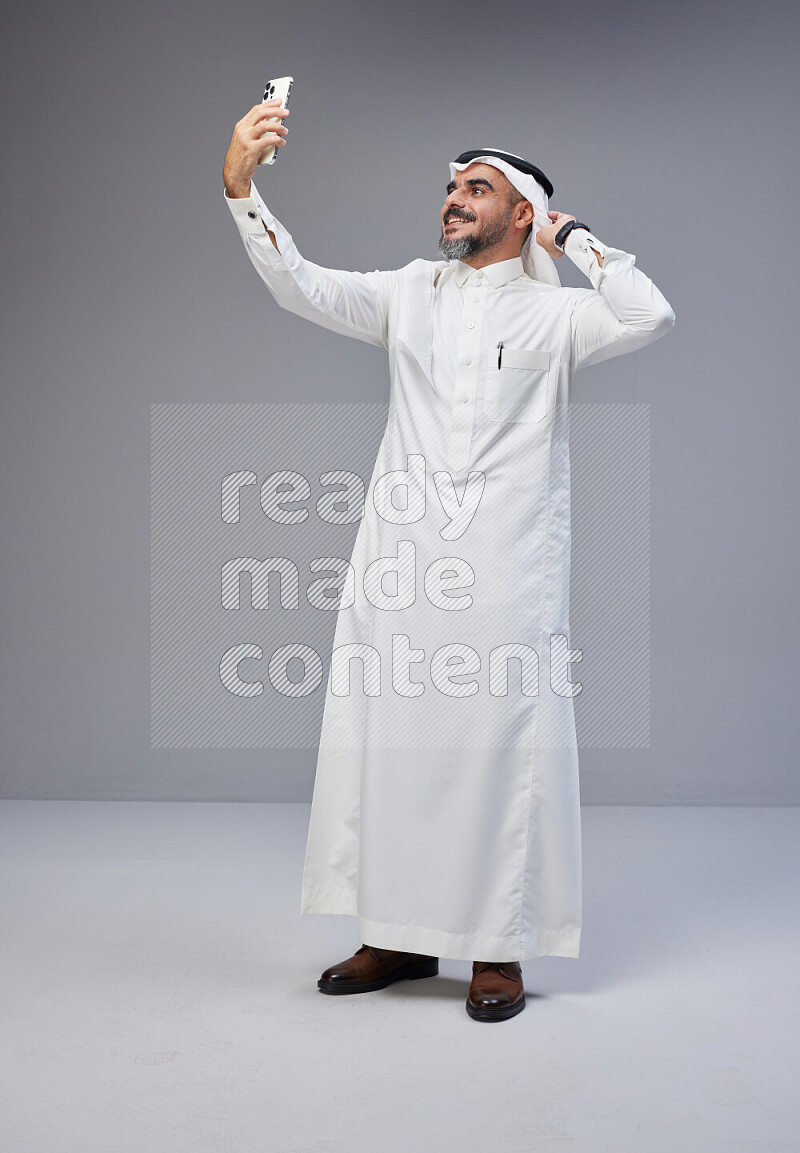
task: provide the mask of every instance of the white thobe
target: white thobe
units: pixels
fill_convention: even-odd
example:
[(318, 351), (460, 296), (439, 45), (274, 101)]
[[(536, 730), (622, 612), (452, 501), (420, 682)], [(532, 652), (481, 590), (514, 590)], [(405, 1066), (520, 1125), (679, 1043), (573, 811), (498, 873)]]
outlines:
[(388, 349), (391, 381), (389, 411), (352, 557), (354, 592), (338, 611), (302, 880), (301, 912), (354, 914), (360, 940), (379, 947), (460, 959), (506, 961), (545, 955), (579, 956), (581, 929), (581, 844), (579, 784), (569, 649), (570, 478), (568, 438), (570, 386), (576, 368), (648, 345), (672, 327), (675, 313), (631, 254), (605, 245), (585, 229), (571, 232), (565, 252), (590, 279), (592, 288), (555, 287), (529, 278), (519, 257), (475, 270), (463, 262), (415, 260), (402, 269), (364, 273), (326, 269), (306, 261), (252, 184), (250, 198), (226, 199), (251, 262), (279, 305), (332, 330)]

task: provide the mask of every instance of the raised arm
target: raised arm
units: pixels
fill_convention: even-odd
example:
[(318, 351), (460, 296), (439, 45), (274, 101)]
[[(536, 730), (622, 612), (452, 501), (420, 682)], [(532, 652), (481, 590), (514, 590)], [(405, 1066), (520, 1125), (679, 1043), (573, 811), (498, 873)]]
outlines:
[(290, 114), (276, 101), (254, 106), (236, 125), (224, 166), (225, 199), (236, 223), (248, 257), (279, 306), (333, 331), (382, 347), (388, 347), (388, 323), (391, 300), (396, 287), (396, 273), (392, 271), (356, 272), (324, 268), (304, 259), (297, 249), (290, 234), (269, 210), (252, 182), (258, 159), (267, 146), (285, 146), (286, 126), (267, 123), (270, 117)]
[[(223, 171), (226, 198), (248, 199), (251, 195), (251, 183), (257, 167), (259, 158), (268, 146), (285, 147), (288, 129), (284, 122), (290, 111), (282, 107), (279, 98), (255, 106), (236, 124), (225, 160)], [(264, 224), (274, 246), (278, 247), (274, 234)]]
[[(563, 250), (591, 281), (593, 288), (576, 290), (571, 313), (571, 361), (573, 368), (584, 367), (643, 347), (669, 332), (675, 322), (675, 314), (662, 293), (645, 274), (635, 267), (635, 255), (605, 245), (589, 230), (577, 227), (569, 233)], [(551, 211), (554, 224), (548, 229), (541, 229), (536, 239), (556, 258), (562, 254), (553, 246), (553, 237), (563, 224), (574, 217)]]

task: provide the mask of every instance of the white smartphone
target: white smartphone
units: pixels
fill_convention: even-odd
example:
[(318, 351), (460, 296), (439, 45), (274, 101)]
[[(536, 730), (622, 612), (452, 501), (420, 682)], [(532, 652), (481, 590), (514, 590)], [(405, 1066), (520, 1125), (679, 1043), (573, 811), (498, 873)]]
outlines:
[[(294, 79), (290, 76), (285, 76), (268, 81), (266, 85), (262, 103), (278, 98), (283, 108), (287, 108)], [(262, 154), (258, 162), (259, 165), (275, 164), (277, 146), (272, 145)], [(282, 118), (271, 118), (266, 124), (278, 124), (282, 123)]]

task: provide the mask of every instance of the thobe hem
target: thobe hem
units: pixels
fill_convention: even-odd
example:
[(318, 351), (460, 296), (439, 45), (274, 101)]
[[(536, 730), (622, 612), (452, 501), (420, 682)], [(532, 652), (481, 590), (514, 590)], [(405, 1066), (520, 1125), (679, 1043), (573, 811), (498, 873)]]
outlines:
[(347, 914), (355, 916), (358, 922), (358, 934), (363, 942), (379, 948), (418, 953), (450, 959), (486, 961), (521, 961), (543, 956), (559, 956), (577, 958), (580, 950), (581, 926), (574, 925), (556, 929), (533, 930), (524, 936), (500, 937), (479, 933), (452, 933), (411, 924), (394, 924), (367, 919), (358, 914), (356, 892), (343, 886), (306, 887), (301, 890), (301, 914)]

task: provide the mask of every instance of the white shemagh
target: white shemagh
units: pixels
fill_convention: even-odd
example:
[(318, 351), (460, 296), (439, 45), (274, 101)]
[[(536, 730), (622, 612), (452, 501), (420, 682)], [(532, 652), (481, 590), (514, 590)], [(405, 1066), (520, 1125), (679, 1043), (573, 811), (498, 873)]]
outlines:
[[(532, 175), (522, 172), (501, 158), (491, 155), (481, 155), (459, 164), (453, 162), (449, 164), (451, 179), (454, 179), (456, 171), (462, 171), (471, 165), (477, 163), (484, 163), (492, 166), (503, 172), (512, 184), (533, 206), (534, 214), (532, 231), (523, 246), (520, 254), (525, 272), (533, 279), (559, 287), (561, 283), (554, 261), (536, 241), (536, 235), (540, 229), (553, 223), (548, 216), (549, 199), (544, 189)], [(508, 151), (502, 148), (497, 151)]]

